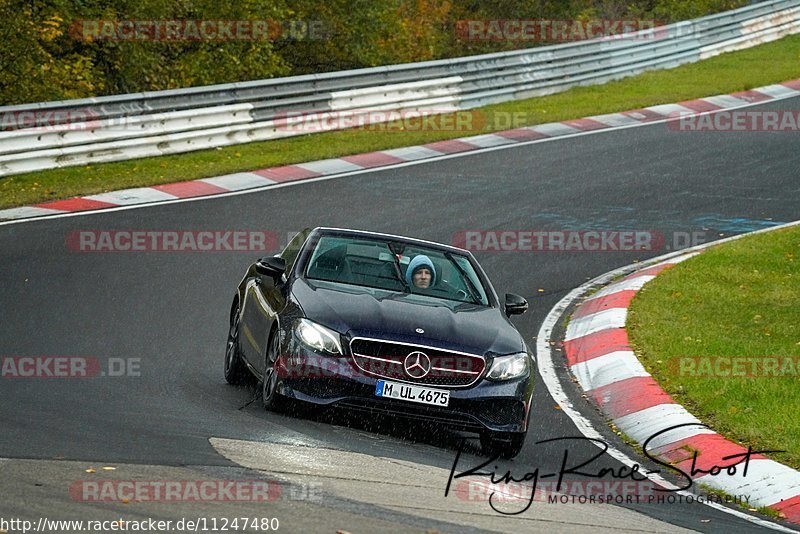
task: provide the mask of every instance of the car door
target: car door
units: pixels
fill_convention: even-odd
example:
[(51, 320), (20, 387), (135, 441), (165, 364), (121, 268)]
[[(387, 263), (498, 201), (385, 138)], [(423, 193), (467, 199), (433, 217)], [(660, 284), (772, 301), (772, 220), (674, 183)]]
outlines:
[(258, 274), (252, 265), (250, 269), (244, 291), (243, 306), (241, 312), (241, 323), (240, 342), (243, 355), (251, 366), (263, 375), (265, 364), (265, 359), (269, 335), (280, 313), (285, 308), (288, 276), (292, 269), (298, 254), (310, 231), (306, 229), (295, 236), (278, 256), (286, 261), (287, 269), (283, 276), (278, 280)]

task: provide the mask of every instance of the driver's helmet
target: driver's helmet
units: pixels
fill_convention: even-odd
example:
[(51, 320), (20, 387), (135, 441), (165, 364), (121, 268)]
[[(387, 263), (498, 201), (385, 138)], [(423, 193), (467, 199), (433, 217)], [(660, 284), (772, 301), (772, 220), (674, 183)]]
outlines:
[(416, 270), (425, 267), (429, 269), (431, 273), (431, 279), (430, 286), (434, 285), (436, 281), (436, 271), (433, 263), (427, 255), (417, 255), (409, 263), (406, 273), (406, 280), (409, 286), (413, 286), (413, 276)]

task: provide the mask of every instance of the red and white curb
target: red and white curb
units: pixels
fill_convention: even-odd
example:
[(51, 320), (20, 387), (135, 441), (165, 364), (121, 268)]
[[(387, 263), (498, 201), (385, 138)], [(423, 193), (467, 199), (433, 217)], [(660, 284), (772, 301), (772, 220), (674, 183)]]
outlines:
[(727, 95), (720, 95), (677, 103), (652, 106), (641, 109), (545, 124), (415, 146), (264, 169), (190, 181), (117, 191), (0, 210), (0, 220), (15, 220), (119, 207), (212, 196), (240, 191), (256, 190), (275, 185), (421, 161), (467, 153), (546, 141), (551, 139), (676, 120), (679, 114), (713, 113), (720, 110), (746, 107), (772, 100), (779, 100), (800, 95), (800, 79)]
[[(624, 278), (605, 287), (585, 300), (575, 310), (564, 335), (564, 348), (567, 364), (581, 387), (618, 429), (641, 445), (650, 439), (647, 447), (649, 454), (673, 465), (685, 473), (692, 473), (692, 451), (700, 451), (695, 465), (698, 474), (692, 477), (695, 484), (704, 484), (732, 495), (749, 495), (749, 505), (769, 507), (783, 514), (789, 521), (800, 524), (800, 472), (760, 455), (752, 455), (745, 477), (742, 465), (737, 466), (736, 473), (705, 474), (714, 467), (730, 465), (732, 461), (724, 458), (747, 453), (747, 449), (728, 440), (706, 427), (665, 392), (639, 362), (629, 344), (625, 326), (628, 308), (635, 293), (661, 272), (700, 253), (698, 249), (632, 272)], [(662, 431), (685, 424), (671, 431)]]

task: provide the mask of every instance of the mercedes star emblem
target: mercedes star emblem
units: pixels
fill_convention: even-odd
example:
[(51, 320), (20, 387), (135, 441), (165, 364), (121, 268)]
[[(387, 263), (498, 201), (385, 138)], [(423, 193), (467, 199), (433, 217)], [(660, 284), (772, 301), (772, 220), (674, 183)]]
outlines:
[(414, 351), (407, 355), (404, 361), (404, 367), (406, 374), (412, 378), (419, 379), (424, 377), (430, 372), (431, 364), (429, 357), (425, 353), (418, 351)]

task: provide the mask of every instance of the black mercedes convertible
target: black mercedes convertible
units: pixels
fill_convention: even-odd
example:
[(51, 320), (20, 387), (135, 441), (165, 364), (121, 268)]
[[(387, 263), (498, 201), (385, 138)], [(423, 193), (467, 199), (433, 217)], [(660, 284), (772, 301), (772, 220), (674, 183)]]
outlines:
[(226, 381), (237, 386), (256, 379), (260, 384), (264, 407), (273, 411), (295, 401), (424, 420), (479, 434), (484, 454), (512, 457), (520, 452), (525, 438), (534, 383), (535, 359), (508, 317), (527, 311), (526, 299), (507, 293), (501, 302), (486, 275), (469, 251), (428, 241), (371, 232), (329, 228), (317, 228), (299, 233), (278, 256), (263, 258), (251, 265), (238, 287), (231, 309), (224, 370)]

